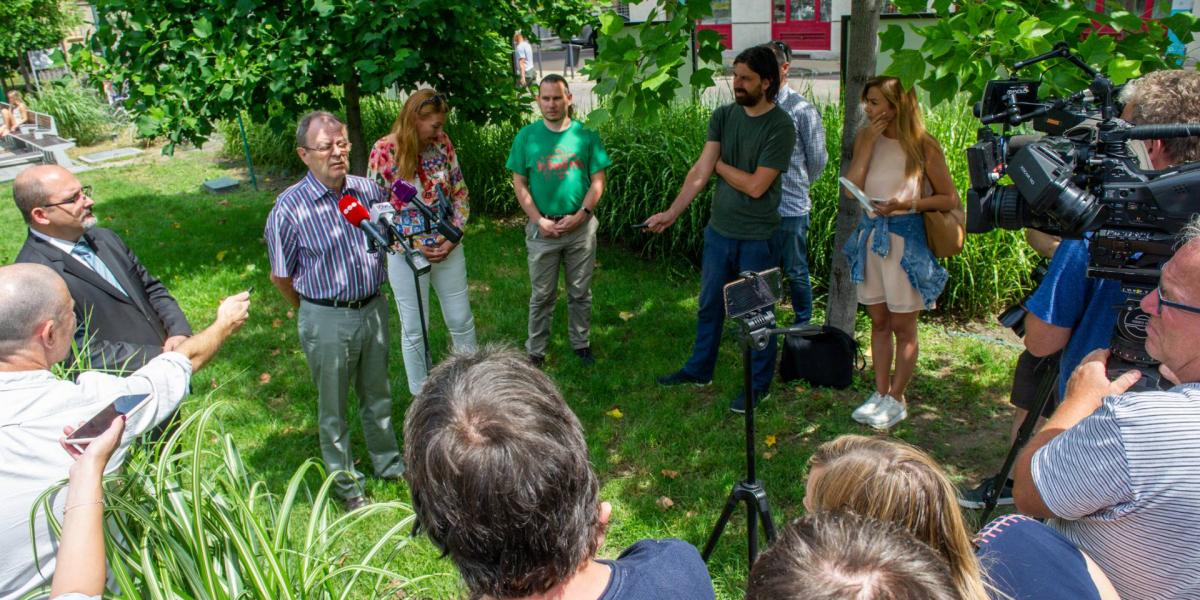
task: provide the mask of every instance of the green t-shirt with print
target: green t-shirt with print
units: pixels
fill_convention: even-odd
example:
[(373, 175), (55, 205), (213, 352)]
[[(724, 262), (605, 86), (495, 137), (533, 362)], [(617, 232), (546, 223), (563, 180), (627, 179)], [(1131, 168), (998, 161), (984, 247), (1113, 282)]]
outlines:
[(531, 195), (538, 209), (543, 215), (558, 216), (578, 212), (590, 186), (591, 175), (612, 165), (597, 133), (574, 121), (562, 132), (554, 132), (547, 128), (543, 120), (522, 127), (514, 140), (506, 164), (507, 169), (528, 178)]
[[(721, 158), (726, 164), (752, 174), (761, 166), (779, 170), (781, 174), (787, 170), (796, 138), (793, 122), (786, 112), (776, 106), (762, 115), (750, 118), (742, 106), (735, 103), (720, 107), (714, 111), (709, 123), (707, 140), (721, 143)], [(782, 194), (782, 176), (777, 176), (762, 197), (753, 198), (731, 186), (719, 176), (717, 180), (709, 225), (718, 233), (727, 238), (741, 240), (762, 240), (771, 238), (780, 225), (779, 206)]]

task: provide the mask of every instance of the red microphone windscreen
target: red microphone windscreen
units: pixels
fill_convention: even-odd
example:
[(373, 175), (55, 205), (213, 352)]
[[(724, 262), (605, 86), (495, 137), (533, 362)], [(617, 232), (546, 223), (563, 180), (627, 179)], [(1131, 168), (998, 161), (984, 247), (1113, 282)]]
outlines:
[(356, 199), (348, 194), (343, 196), (339, 202), (339, 208), (344, 217), (352, 224), (357, 226), (363, 221), (369, 219), (370, 215), (368, 210)]

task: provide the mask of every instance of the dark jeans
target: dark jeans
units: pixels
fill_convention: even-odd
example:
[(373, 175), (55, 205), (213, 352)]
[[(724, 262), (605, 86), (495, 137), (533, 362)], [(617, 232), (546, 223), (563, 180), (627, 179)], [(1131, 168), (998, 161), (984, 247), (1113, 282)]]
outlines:
[[(715, 369), (725, 317), (725, 309), (723, 289), (726, 284), (737, 279), (739, 273), (745, 271), (762, 271), (778, 264), (771, 240), (736, 240), (724, 237), (706, 226), (704, 233), (701, 286), (699, 300), (697, 332), (692, 354), (683, 368), (684, 373), (703, 380), (710, 380)], [(776, 342), (773, 335), (767, 349), (752, 353), (752, 379), (754, 391), (761, 393), (769, 388), (774, 372)]]
[(780, 254), (780, 265), (788, 281), (792, 306), (795, 314), (795, 324), (809, 323), (812, 315), (812, 293), (807, 256), (807, 237), (810, 221), (809, 215), (790, 217), (783, 217), (780, 228), (775, 235), (774, 243)]

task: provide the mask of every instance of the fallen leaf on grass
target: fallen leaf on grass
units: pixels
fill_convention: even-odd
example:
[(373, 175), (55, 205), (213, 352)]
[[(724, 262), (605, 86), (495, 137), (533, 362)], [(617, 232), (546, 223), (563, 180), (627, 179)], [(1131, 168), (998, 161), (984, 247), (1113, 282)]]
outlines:
[(217, 253), (216, 258), (217, 261), (223, 261), (224, 257), (228, 254), (226, 250), (222, 250)]
[(230, 202), (227, 200), (222, 200), (217, 203), (219, 206), (226, 207), (230, 205)]
[(698, 514), (694, 511), (688, 511), (685, 513), (685, 517), (689, 518), (693, 518)]
[(281, 353), (281, 349), (279, 348), (273, 348), (270, 354), (272, 356), (277, 356)]
[(272, 327), (274, 328), (278, 328), (282, 326), (283, 322), (282, 320), (277, 318), (272, 320)]
[(666, 496), (662, 496), (655, 502), (661, 509), (666, 510), (672, 508), (674, 504), (673, 500)]
[(661, 472), (662, 475), (670, 479), (674, 479), (678, 478), (680, 474), (678, 471), (667, 469), (663, 469)]
[(295, 314), (295, 312), (293, 309), (289, 309), (286, 314), (286, 318), (290, 319), (294, 318)]
[(211, 378), (210, 381), (210, 387), (213, 389), (217, 389), (219, 384), (215, 378)]
[(619, 408), (614, 407), (613, 409), (605, 413), (607, 417), (608, 416), (614, 419), (622, 419), (624, 415)]
[(259, 383), (262, 385), (269, 383), (271, 379), (270, 373), (264, 371), (259, 377)]
[(777, 452), (773, 451), (767, 451), (763, 453), (763, 458), (767, 460), (769, 460), (775, 456)]
[(182, 225), (178, 222), (174, 222), (173, 224), (172, 222), (172, 227), (175, 229), (181, 229)]
[(635, 313), (630, 311), (619, 311), (619, 317), (624, 321), (628, 321), (635, 316)]
[(766, 436), (764, 442), (767, 447), (772, 447), (777, 443), (776, 436), (772, 434)]

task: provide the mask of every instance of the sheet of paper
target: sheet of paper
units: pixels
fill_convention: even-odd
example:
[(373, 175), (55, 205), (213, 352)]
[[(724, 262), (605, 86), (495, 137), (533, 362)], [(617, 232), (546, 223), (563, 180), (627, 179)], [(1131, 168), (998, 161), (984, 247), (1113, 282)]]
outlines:
[(869, 213), (875, 213), (874, 207), (869, 199), (863, 191), (859, 188), (850, 180), (844, 176), (839, 178), (839, 180), (844, 187), (859, 201), (865, 211)]

